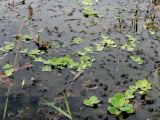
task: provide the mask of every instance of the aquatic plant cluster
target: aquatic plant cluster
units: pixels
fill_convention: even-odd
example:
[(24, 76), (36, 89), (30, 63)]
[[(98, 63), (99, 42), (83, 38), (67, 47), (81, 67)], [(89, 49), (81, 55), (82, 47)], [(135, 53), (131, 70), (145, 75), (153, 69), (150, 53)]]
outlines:
[[(123, 36), (127, 41), (123, 42), (120, 45), (116, 39), (117, 38), (111, 38), (108, 31), (103, 28), (104, 32), (100, 33), (98, 39), (94, 40), (93, 44), (88, 44), (87, 39), (82, 37), (79, 35), (74, 35), (70, 41), (69, 46), (78, 48), (78, 50), (74, 50), (69, 53), (65, 53), (61, 55), (57, 55), (51, 51), (52, 53), (49, 52), (51, 49), (59, 52), (60, 48), (65, 48), (62, 43), (53, 41), (54, 43), (45, 41), (41, 33), (46, 30), (50, 32), (47, 27), (46, 29), (35, 30), (31, 22), (33, 14), (33, 9), (32, 5), (29, 5), (27, 15), (23, 17), (23, 22), (18, 31), (14, 36), (14, 41), (6, 42), (3, 43), (0, 48), (0, 53), (2, 56), (0, 60), (5, 58), (6, 55), (10, 57), (10, 53), (14, 52), (14, 56), (15, 58), (12, 63), (7, 61), (1, 68), (0, 79), (0, 85), (5, 84), (7, 87), (8, 91), (4, 108), (3, 117), (2, 119), (5, 120), (6, 116), (9, 96), (13, 93), (10, 91), (13, 86), (12, 81), (6, 82), (8, 79), (13, 78), (15, 73), (23, 69), (30, 68), (38, 64), (38, 68), (40, 68), (40, 72), (45, 74), (54, 72), (54, 70), (58, 71), (60, 75), (63, 70), (69, 70), (74, 75), (74, 79), (66, 82), (66, 84), (72, 86), (75, 82), (83, 73), (89, 69), (93, 68), (94, 62), (98, 59), (94, 57), (94, 54), (100, 54), (113, 49), (117, 49), (127, 55), (129, 62), (132, 61), (136, 65), (141, 67), (148, 62), (146, 58), (140, 56), (140, 52), (145, 52), (139, 48), (139, 42), (135, 36), (127, 33)], [(101, 107), (102, 103), (107, 105), (107, 108), (105, 105), (105, 114), (113, 115), (119, 119), (124, 118), (125, 115), (132, 115), (138, 111), (136, 107), (140, 107), (140, 104), (137, 105), (136, 101), (145, 102), (149, 96), (149, 93), (155, 85), (159, 89), (159, 68), (157, 68), (154, 74), (154, 81), (153, 86), (146, 76), (142, 79), (134, 81), (134, 84), (126, 86), (124, 90), (114, 92), (114, 89), (111, 93), (111, 95), (107, 95), (108, 98), (104, 100), (92, 93), (89, 97), (81, 98), (82, 108), (79, 109), (86, 109), (88, 108), (93, 110), (97, 108)], [(40, 104), (50, 107), (54, 109), (57, 115), (61, 114), (62, 115), (69, 119), (74, 119), (69, 103), (69, 99), (68, 98), (72, 95), (64, 90), (60, 101), (64, 99), (63, 107), (57, 107), (62, 105), (56, 104), (59, 102), (52, 101), (45, 98), (40, 100)], [(96, 20), (100, 19), (103, 15), (100, 15), (93, 9), (95, 4), (98, 4), (99, 0), (84, 0), (80, 3), (82, 8), (82, 16), (85, 18), (93, 18), (94, 20), (85, 23), (85, 27), (91, 27), (97, 25), (101, 26)], [(144, 21), (144, 29), (148, 30), (149, 34), (155, 35), (153, 21)], [(85, 88), (85, 92), (82, 93), (86, 95), (86, 91), (93, 89), (97, 89), (97, 86), (88, 80), (82, 85), (87, 88)], [(18, 62), (18, 56), (24, 56), (32, 62), (23, 65), (19, 67)], [(30, 88), (30, 83), (26, 83), (26, 79), (23, 79), (21, 85), (21, 89)], [(57, 33), (60, 31), (55, 26), (52, 32)], [(40, 82), (34, 80), (36, 79), (32, 79), (33, 84)], [(80, 31), (87, 34), (95, 34), (84, 31)], [(30, 33), (24, 33), (26, 28)], [(124, 73), (123, 77), (129, 79)], [(20, 3), (25, 5), (25, 0)], [(30, 44), (33, 47), (25, 47)], [(130, 64), (128, 64), (136, 69), (138, 69)], [(104, 86), (101, 82), (99, 86)], [(101, 65), (106, 68), (105, 64)], [(118, 67), (117, 68), (117, 72), (119, 72)], [(14, 7), (14, 3), (12, 6)], [(117, 83), (118, 85), (121, 83)], [(107, 71), (110, 72), (110, 70)]]

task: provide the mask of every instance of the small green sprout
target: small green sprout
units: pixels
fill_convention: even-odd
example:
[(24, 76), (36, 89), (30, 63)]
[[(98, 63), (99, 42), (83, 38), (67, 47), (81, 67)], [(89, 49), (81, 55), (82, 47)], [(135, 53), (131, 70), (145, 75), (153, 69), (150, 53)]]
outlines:
[(100, 101), (96, 96), (92, 96), (89, 98), (84, 100), (83, 103), (84, 105), (92, 107), (100, 102)]

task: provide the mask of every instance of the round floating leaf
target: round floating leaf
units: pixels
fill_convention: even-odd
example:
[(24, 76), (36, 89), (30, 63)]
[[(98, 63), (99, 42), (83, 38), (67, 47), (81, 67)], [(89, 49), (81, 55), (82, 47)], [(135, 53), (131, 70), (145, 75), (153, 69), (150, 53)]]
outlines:
[(83, 102), (84, 105), (93, 107), (94, 105), (99, 103), (101, 101), (99, 100), (98, 99), (96, 96), (91, 96), (89, 99), (85, 99)]
[(118, 115), (122, 112), (117, 109), (117, 108), (110, 106), (109, 105), (108, 110), (111, 114)]
[(133, 113), (134, 112), (134, 108), (132, 104), (127, 104), (123, 107), (119, 108), (120, 110), (125, 112), (128, 113)]

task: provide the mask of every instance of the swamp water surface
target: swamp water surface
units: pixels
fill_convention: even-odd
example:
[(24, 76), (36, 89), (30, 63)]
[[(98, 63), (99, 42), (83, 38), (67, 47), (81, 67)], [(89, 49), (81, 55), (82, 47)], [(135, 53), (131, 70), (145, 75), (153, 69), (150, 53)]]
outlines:
[[(40, 62), (35, 62), (33, 58), (17, 51), (16, 47), (11, 51), (7, 53), (0, 53), (1, 80), (0, 85), (0, 119), (2, 119), (7, 96), (8, 84), (12, 84), (9, 95), (6, 116), (6, 120), (66, 120), (69, 119), (60, 114), (50, 107), (45, 106), (41, 103), (42, 99), (47, 99), (54, 102), (65, 110), (63, 93), (64, 92), (67, 96), (71, 111), (73, 120), (116, 120), (115, 115), (110, 115), (107, 111), (108, 103), (108, 99), (113, 96), (116, 92), (121, 92), (129, 86), (134, 84), (137, 80), (148, 79), (152, 84), (152, 88), (148, 94), (148, 99), (142, 102), (140, 101), (141, 105), (139, 105), (134, 113), (127, 116), (123, 119), (132, 120), (160, 120), (160, 90), (154, 87), (154, 77), (159, 77), (154, 75), (156, 70), (160, 65), (160, 13), (160, 4), (157, 0), (155, 3), (148, 0), (101, 0), (94, 2), (92, 6), (99, 17), (87, 17), (83, 16), (83, 7), (81, 3), (83, 1), (59, 0), (26, 0), (24, 4), (16, 0), (13, 5), (12, 0), (0, 0), (0, 47), (3, 47), (4, 42), (15, 42), (16, 38), (15, 37), (26, 19), (23, 17), (29, 14), (28, 6), (31, 5), (33, 9), (33, 15), (30, 16), (29, 22), (31, 30), (24, 25), (20, 32), (21, 34), (30, 35), (32, 34), (32, 40), (38, 34), (40, 40), (47, 44), (45, 47), (41, 45), (36, 41), (22, 41), (19, 46), (19, 50), (26, 48), (30, 50), (35, 49), (40, 49), (45, 52), (45, 53), (40, 56), (47, 59), (55, 57), (61, 57), (69, 54), (76, 62), (79, 56), (75, 53), (82, 50), (89, 45), (93, 50), (87, 53), (90, 58), (95, 59), (90, 66), (84, 69), (74, 81), (75, 76), (72, 71), (76, 71), (67, 67), (60, 69), (54, 68), (52, 65), (52, 71), (43, 73), (42, 68), (44, 64)], [(137, 40), (137, 49), (131, 52), (121, 49), (121, 46), (127, 42), (128, 38), (126, 35), (130, 35)], [(108, 36), (115, 43), (116, 47), (106, 46), (100, 51), (96, 51), (95, 45), (101, 42), (102, 35)], [(93, 95), (100, 99), (100, 103), (96, 108), (88, 107), (83, 104), (83, 100)], [(8, 63), (14, 65), (18, 68), (10, 77), (4, 77), (3, 71), (2, 67)], [(143, 59), (143, 63), (139, 64), (131, 59), (129, 55), (138, 56)], [(83, 38), (84, 41), (76, 45), (71, 43), (74, 37), (78, 37)], [(150, 20), (150, 24), (146, 22)]]

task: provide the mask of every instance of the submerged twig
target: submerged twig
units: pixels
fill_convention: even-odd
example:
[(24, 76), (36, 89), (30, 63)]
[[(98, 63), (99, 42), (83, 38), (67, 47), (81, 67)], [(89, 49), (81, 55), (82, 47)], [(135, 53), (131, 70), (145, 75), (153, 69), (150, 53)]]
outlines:
[(8, 100), (10, 92), (10, 90), (12, 85), (11, 83), (8, 87), (8, 91), (5, 102), (4, 113), (3, 111), (3, 116), (2, 120), (5, 120), (7, 110), (8, 104)]
[(154, 75), (154, 79), (153, 83), (154, 87), (160, 89), (159, 74), (160, 72), (160, 67), (159, 67), (155, 70)]
[(74, 76), (73, 80), (69, 81), (69, 83), (73, 84), (84, 72), (84, 70), (80, 70), (82, 71), (76, 72), (78, 73), (72, 72), (75, 76)]

